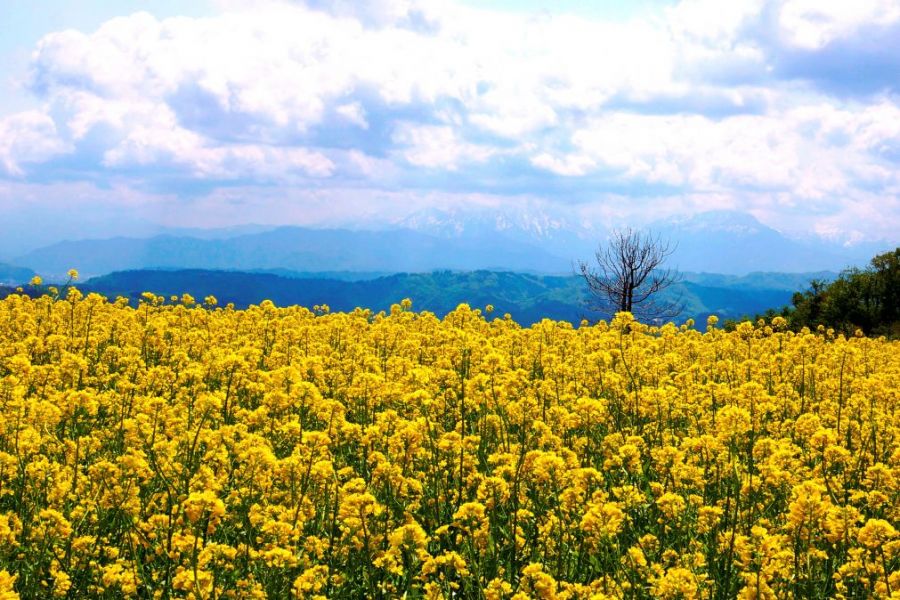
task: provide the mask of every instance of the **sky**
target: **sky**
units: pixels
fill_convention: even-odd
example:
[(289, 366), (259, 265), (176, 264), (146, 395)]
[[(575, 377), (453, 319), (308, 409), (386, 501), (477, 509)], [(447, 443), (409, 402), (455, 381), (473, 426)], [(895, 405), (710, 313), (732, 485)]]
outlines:
[(670, 0), (599, 1), (473, 0), (136, 1), (0, 0), (0, 235), (33, 243), (55, 237), (108, 237), (157, 227), (227, 227), (250, 223), (377, 227), (432, 209), (529, 207), (611, 224), (640, 223), (722, 209), (742, 211), (791, 236), (819, 236), (845, 243), (897, 239), (900, 225), (900, 0)]

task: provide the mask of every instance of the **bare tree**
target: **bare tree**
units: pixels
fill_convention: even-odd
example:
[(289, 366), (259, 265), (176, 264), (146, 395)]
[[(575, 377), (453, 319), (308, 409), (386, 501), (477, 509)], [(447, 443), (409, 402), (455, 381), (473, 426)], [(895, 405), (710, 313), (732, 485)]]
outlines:
[(601, 244), (595, 254), (596, 265), (583, 261), (578, 262), (579, 271), (587, 283), (591, 299), (590, 309), (607, 313), (629, 311), (640, 320), (654, 320), (675, 318), (682, 312), (684, 307), (680, 297), (666, 298), (660, 293), (682, 280), (678, 271), (662, 267), (676, 248), (653, 232), (643, 232), (627, 228), (614, 231), (607, 245)]

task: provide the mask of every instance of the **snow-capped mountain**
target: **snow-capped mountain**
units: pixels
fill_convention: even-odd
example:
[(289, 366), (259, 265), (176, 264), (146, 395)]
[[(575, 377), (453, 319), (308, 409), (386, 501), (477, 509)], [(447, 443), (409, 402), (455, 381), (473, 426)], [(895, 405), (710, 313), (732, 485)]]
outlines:
[(429, 209), (417, 212), (396, 223), (396, 226), (444, 238), (479, 238), (487, 241), (504, 239), (533, 245), (566, 260), (578, 259), (591, 252), (599, 240), (606, 237), (607, 229), (601, 224), (586, 223), (579, 221), (577, 214), (540, 207), (525, 206), (513, 208), (480, 207), (476, 208)]
[[(482, 269), (555, 273), (571, 273), (577, 260), (590, 260), (596, 247), (609, 239), (610, 223), (583, 221), (577, 211), (549, 210), (527, 206), (521, 210), (484, 208), (425, 211), (381, 229), (326, 229), (287, 227), (258, 231), (258, 227), (161, 235), (150, 237), (127, 237), (59, 242), (21, 255), (14, 262), (43, 274), (61, 274), (73, 266), (87, 274), (101, 274), (117, 270), (149, 268), (260, 269), (284, 269), (299, 271), (427, 272), (436, 269), (473, 270)], [(676, 247), (667, 264), (684, 271), (735, 275), (761, 271), (801, 273), (815, 271), (837, 271), (852, 265), (862, 265), (878, 253), (891, 249), (890, 243), (849, 245), (818, 238), (796, 240), (741, 212), (717, 211), (651, 223), (648, 227)]]
[(671, 261), (683, 270), (728, 273), (746, 273), (756, 271), (804, 272), (823, 270), (839, 270), (850, 265), (859, 265), (867, 261), (875, 254), (890, 247), (888, 243), (872, 243), (849, 246), (819, 237), (794, 238), (762, 223), (750, 214), (733, 211), (711, 211), (683, 218), (663, 220), (652, 223), (649, 227), (677, 245)]
[(763, 224), (751, 214), (726, 210), (717, 210), (671, 218), (654, 222), (651, 226), (656, 229), (665, 228), (676, 229), (683, 233), (694, 233), (699, 234), (713, 232), (719, 232), (742, 236), (753, 236), (773, 232), (780, 235), (777, 231)]
[[(751, 214), (735, 211), (718, 210), (655, 221), (645, 227), (671, 242), (675, 249), (669, 263), (685, 271), (710, 272), (733, 274), (763, 271), (802, 272), (822, 270), (839, 270), (847, 266), (863, 264), (876, 254), (892, 247), (887, 243), (865, 243), (850, 245), (837, 240), (813, 236), (800, 239), (785, 234), (761, 222)], [(526, 206), (519, 208), (496, 208), (490, 207), (443, 209), (432, 209), (415, 213), (396, 225), (443, 238), (464, 238), (484, 240), (486, 251), (505, 240), (529, 244), (551, 254), (570, 261), (590, 258), (597, 245), (607, 240), (613, 227), (608, 223), (584, 221), (574, 209), (568, 213), (559, 208)]]

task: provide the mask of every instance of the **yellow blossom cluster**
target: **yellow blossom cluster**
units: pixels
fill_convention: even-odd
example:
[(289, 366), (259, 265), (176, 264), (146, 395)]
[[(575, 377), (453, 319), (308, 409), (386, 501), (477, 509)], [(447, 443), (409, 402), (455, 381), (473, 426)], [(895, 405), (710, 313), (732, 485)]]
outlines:
[(775, 323), (743, 323), (733, 331), (642, 325), (623, 312), (609, 323), (579, 326), (546, 320), (528, 328), (462, 305), (442, 319), (400, 302), (387, 313), (275, 307), (270, 301), (240, 311), (209, 298), (142, 296), (137, 306), (70, 289), (64, 297), (13, 294), (0, 302), (0, 598), (483, 598), (488, 600), (647, 598), (900, 598), (900, 342), (805, 331), (796, 334)]

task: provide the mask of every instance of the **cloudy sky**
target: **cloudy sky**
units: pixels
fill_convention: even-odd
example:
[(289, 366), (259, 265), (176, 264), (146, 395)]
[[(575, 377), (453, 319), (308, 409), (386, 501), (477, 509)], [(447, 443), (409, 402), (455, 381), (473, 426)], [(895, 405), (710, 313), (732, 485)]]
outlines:
[(381, 224), (430, 207), (542, 206), (587, 220), (635, 223), (715, 209), (741, 210), (786, 233), (851, 240), (898, 239), (900, 213), (900, 0), (631, 0), (627, 3), (610, 0), (314, 0), (264, 3), (239, 0), (196, 2), (0, 0), (0, 228), (3, 234), (92, 230), (100, 238), (151, 224), (213, 227), (246, 223)]

